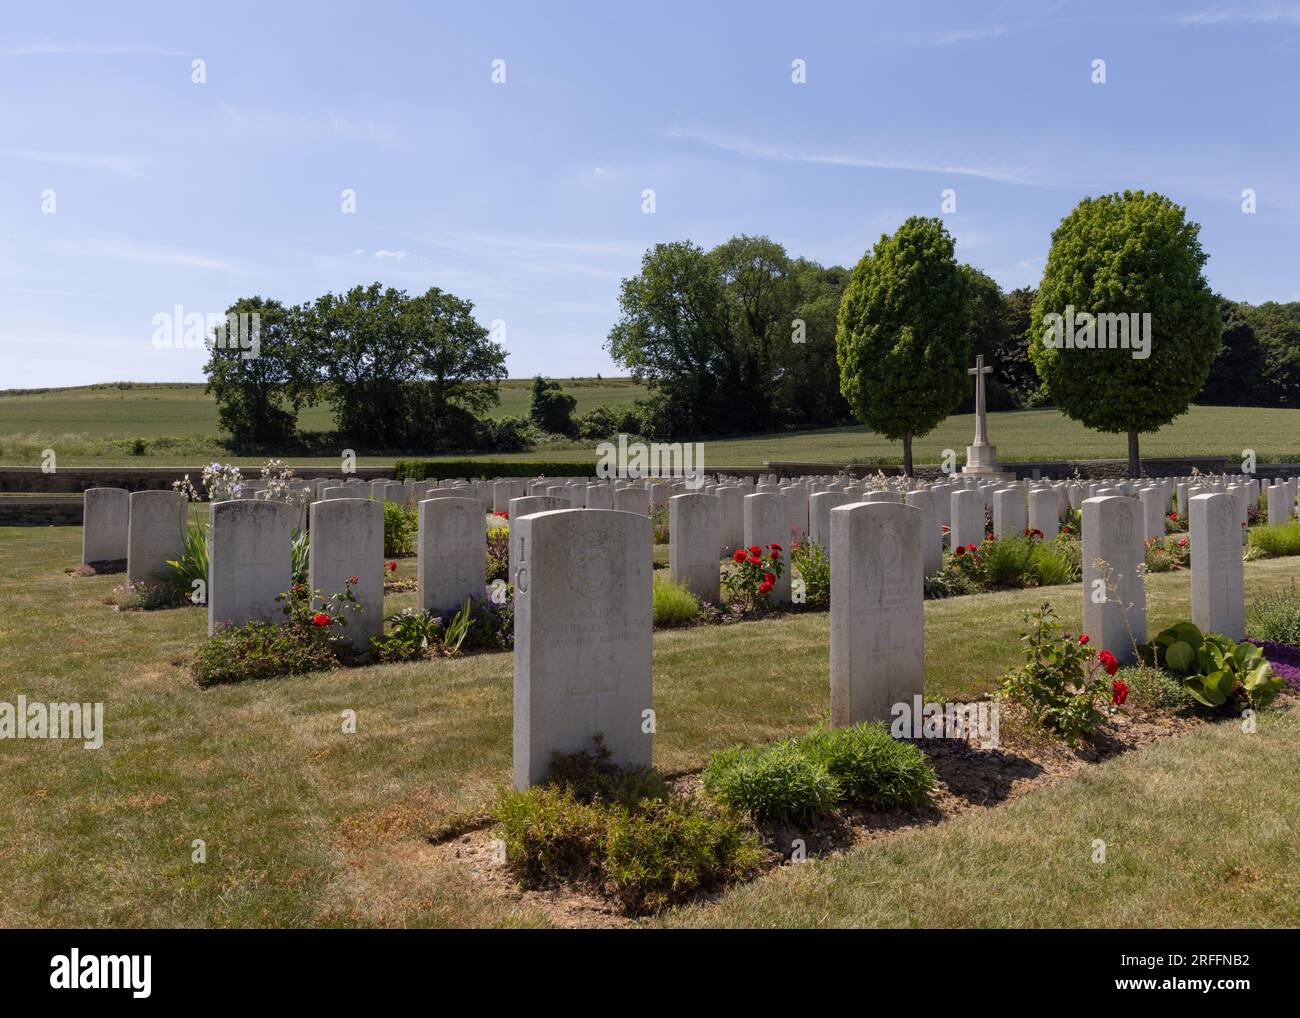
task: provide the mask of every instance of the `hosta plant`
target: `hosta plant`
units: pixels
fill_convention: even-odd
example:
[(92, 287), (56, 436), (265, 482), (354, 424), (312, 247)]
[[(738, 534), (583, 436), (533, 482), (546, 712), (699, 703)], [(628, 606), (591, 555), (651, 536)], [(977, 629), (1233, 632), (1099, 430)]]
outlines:
[(1142, 649), (1144, 659), (1179, 676), (1188, 692), (1199, 702), (1207, 707), (1237, 712), (1246, 707), (1258, 709), (1269, 704), (1283, 686), (1283, 680), (1274, 674), (1260, 647), (1246, 642), (1238, 643), (1220, 634), (1203, 634), (1195, 624), (1184, 621), (1162, 631)]

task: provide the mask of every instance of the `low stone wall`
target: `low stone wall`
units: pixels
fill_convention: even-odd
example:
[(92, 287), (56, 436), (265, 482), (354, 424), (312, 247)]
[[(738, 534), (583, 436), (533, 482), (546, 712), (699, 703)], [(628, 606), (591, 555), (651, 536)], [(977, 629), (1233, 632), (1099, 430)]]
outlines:
[[(1128, 476), (1128, 460), (1109, 460), (1061, 461), (1035, 461), (999, 464), (1000, 469), (1021, 478), (1048, 477), (1059, 480), (1074, 477), (1076, 470), (1083, 479), (1124, 478)], [(764, 468), (739, 468), (706, 466), (706, 472), (755, 474), (760, 472), (791, 476), (806, 474), (833, 474), (843, 472), (860, 477), (882, 472), (887, 476), (901, 475), (904, 471), (900, 465), (854, 464), (847, 466), (843, 464), (785, 461), (768, 461)], [(1142, 459), (1142, 469), (1147, 476), (1180, 476), (1190, 474), (1194, 468), (1203, 473), (1229, 473), (1226, 457), (1193, 457), (1195, 458)], [(1293, 476), (1300, 473), (1300, 464), (1259, 465), (1256, 476)], [(944, 476), (940, 466), (933, 464), (918, 464), (913, 469), (917, 477), (936, 481)]]
[(83, 521), (83, 499), (81, 495), (64, 495), (51, 497), (31, 496), (0, 496), (0, 526), (38, 526), (67, 525), (80, 526)]

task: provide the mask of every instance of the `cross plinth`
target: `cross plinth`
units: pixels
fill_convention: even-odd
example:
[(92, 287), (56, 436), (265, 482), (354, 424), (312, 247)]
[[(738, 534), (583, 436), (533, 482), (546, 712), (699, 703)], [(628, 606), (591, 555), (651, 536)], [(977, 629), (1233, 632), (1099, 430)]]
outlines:
[(975, 409), (976, 415), (976, 430), (973, 444), (967, 447), (967, 460), (962, 472), (966, 474), (974, 474), (1004, 478), (1014, 477), (1012, 474), (1004, 474), (999, 470), (996, 447), (988, 443), (985, 377), (992, 373), (992, 367), (984, 365), (984, 356), (981, 354), (976, 357), (975, 367), (966, 370), (968, 374), (974, 376), (976, 389)]

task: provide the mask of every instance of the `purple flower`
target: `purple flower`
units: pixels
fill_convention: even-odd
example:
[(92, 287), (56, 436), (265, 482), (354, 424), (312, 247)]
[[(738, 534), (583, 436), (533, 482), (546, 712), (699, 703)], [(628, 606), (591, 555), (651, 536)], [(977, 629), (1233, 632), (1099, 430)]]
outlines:
[(1285, 644), (1281, 644), (1268, 641), (1252, 639), (1248, 641), (1255, 644), (1263, 649), (1265, 658), (1269, 661), (1274, 673), (1295, 689), (1300, 690), (1300, 648)]

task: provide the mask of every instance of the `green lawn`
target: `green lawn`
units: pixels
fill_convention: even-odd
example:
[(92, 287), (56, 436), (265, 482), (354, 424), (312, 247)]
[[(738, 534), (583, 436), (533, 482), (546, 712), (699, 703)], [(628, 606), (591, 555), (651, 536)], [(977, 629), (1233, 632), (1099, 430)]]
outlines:
[[(0, 742), (5, 793), (0, 806), (0, 925), (236, 926), (546, 924), (539, 909), (477, 891), (461, 869), (428, 843), (427, 834), (456, 813), (482, 809), (510, 773), (512, 658), (506, 654), (338, 671), (208, 690), (197, 689), (182, 666), (207, 631), (202, 609), (117, 614), (105, 602), (120, 577), (71, 578), (62, 571), (79, 560), (80, 528), (0, 528), (0, 700), (105, 702), (105, 745), (95, 752), (64, 742)], [(1104, 765), (1003, 808), (900, 837), (835, 862), (776, 872), (671, 922), (895, 923), (1091, 922), (1101, 925), (1244, 922), (1283, 925), (1295, 922), (1294, 829), (1278, 826), (1297, 811), (1294, 775), (1300, 751), (1294, 722), (1268, 720), (1255, 742), (1235, 743), (1218, 727)], [(655, 633), (656, 765), (673, 771), (699, 768), (713, 750), (795, 734), (828, 716), (827, 614), (804, 614), (739, 625)], [(1081, 592), (1073, 586), (928, 602), (925, 607), (927, 699), (969, 700), (989, 692), (997, 676), (1017, 660), (1019, 613), (1050, 597), (1068, 626), (1080, 624)], [(1153, 627), (1189, 615), (1189, 574), (1152, 575)], [(1295, 558), (1247, 563), (1247, 596), (1286, 586), (1295, 571)], [(1083, 835), (1112, 838), (1115, 868), (1099, 875), (1079, 862)], [(1260, 894), (1231, 914), (1236, 889), (1213, 882), (1246, 872)], [(341, 734), (340, 713), (357, 711), (358, 733)], [(1180, 876), (1202, 881), (1170, 904)], [(206, 841), (207, 862), (191, 863), (194, 839)], [(388, 598), (389, 611), (413, 604), (413, 593)]]
[[(201, 385), (134, 385), (125, 389), (109, 386), (54, 390), (28, 395), (0, 395), (0, 465), (39, 465), (42, 450), (53, 447), (63, 465), (171, 465), (191, 467), (212, 458), (230, 459), (217, 440), (216, 408)], [(1148, 457), (1221, 455), (1238, 464), (1245, 449), (1253, 449), (1259, 462), (1300, 462), (1300, 410), (1194, 406), (1187, 414), (1157, 432), (1142, 436), (1142, 453)], [(705, 465), (754, 466), (776, 460), (846, 464), (852, 462), (901, 463), (901, 446), (858, 426), (823, 430), (704, 441)], [(1095, 433), (1051, 409), (990, 414), (990, 435), (1004, 461), (1126, 459), (1127, 436)], [(974, 415), (954, 415), (913, 446), (917, 463), (939, 463), (948, 448), (962, 461), (974, 433)], [(644, 388), (626, 379), (563, 379), (564, 388), (577, 397), (579, 414), (598, 404), (627, 405), (646, 394)], [(577, 443), (567, 448), (544, 448), (523, 454), (493, 457), (520, 461), (595, 459), (594, 447)], [(499, 415), (527, 416), (529, 379), (504, 382)], [(305, 409), (299, 423), (304, 430), (329, 430), (334, 425), (328, 406)], [(337, 464), (337, 458), (292, 457), (297, 464)], [(394, 457), (360, 457), (361, 465), (390, 465)], [(131, 456), (131, 444), (136, 437), (147, 441), (146, 455)], [(261, 463), (262, 457), (235, 458), (242, 465)]]

